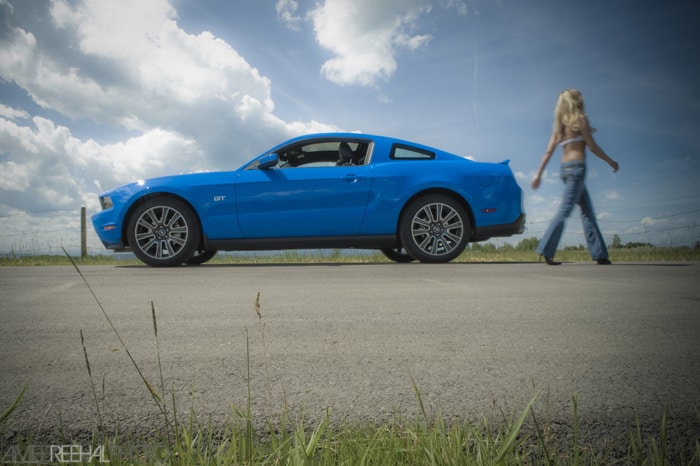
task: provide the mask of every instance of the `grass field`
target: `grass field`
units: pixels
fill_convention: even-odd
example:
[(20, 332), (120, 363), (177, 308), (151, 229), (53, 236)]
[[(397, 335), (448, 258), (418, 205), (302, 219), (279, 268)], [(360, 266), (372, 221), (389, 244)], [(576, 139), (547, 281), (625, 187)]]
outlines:
[[(260, 253), (220, 253), (209, 262), (219, 264), (306, 263), (359, 263), (392, 262), (379, 252), (360, 250), (306, 250), (283, 251)], [(537, 262), (540, 258), (534, 250), (536, 243), (532, 238), (523, 241), (515, 247), (508, 245), (497, 247), (490, 243), (474, 243), (459, 257), (454, 262)], [(668, 248), (645, 245), (634, 247), (609, 248), (610, 257), (613, 262), (681, 261), (700, 261), (700, 246)], [(65, 255), (18, 255), (11, 252), (0, 256), (0, 266), (33, 266), (70, 265), (72, 261)], [(88, 255), (84, 260), (74, 259), (81, 265), (142, 264), (136, 259), (123, 256), (123, 254)], [(562, 249), (556, 253), (556, 259), (565, 262), (583, 262), (592, 260), (583, 246)]]

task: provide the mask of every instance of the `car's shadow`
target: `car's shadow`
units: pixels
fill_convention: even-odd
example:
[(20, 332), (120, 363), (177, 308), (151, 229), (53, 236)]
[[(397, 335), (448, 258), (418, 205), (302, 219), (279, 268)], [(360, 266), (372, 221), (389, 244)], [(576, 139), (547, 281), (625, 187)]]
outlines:
[[(416, 262), (405, 263), (383, 262), (301, 262), (277, 263), (273, 262), (259, 263), (210, 263), (206, 264), (164, 268), (158, 267), (150, 267), (144, 264), (127, 264), (114, 266), (121, 268), (152, 268), (156, 270), (170, 269), (225, 268), (259, 268), (282, 267), (339, 267), (370, 266), (399, 267), (439, 265), (443, 267), (478, 266), (511, 265), (537, 264), (537, 261), (500, 261), (478, 262), (452, 262), (444, 264), (432, 264)], [(616, 262), (606, 267), (685, 267), (693, 265), (686, 263), (633, 262)], [(584, 265), (596, 265), (586, 262), (564, 262), (559, 266)], [(547, 264), (542, 263), (543, 267)]]
[(504, 264), (530, 264), (533, 262), (453, 262), (441, 264), (434, 264), (415, 262), (406, 263), (384, 262), (283, 262), (277, 263), (271, 262), (266, 263), (209, 263), (198, 265), (192, 265), (177, 267), (151, 267), (145, 264), (131, 264), (117, 265), (114, 267), (125, 268), (152, 268), (156, 270), (171, 269), (223, 268), (240, 267), (250, 268), (251, 267), (327, 267), (331, 266), (338, 267), (367, 266), (402, 267), (438, 265), (444, 267), (468, 266)]

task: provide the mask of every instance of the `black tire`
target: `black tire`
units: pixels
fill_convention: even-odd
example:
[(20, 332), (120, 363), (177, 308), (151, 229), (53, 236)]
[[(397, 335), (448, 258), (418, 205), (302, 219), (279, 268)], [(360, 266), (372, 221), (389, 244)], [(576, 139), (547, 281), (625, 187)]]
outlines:
[(398, 263), (409, 263), (415, 260), (415, 258), (406, 252), (405, 248), (397, 248), (391, 249), (385, 248), (380, 251), (389, 259)]
[(216, 250), (210, 251), (212, 250), (203, 250), (199, 251), (195, 251), (194, 255), (184, 262), (187, 265), (200, 265), (210, 260), (217, 254)]
[(451, 261), (460, 255), (464, 250), (471, 234), (471, 225), (469, 217), (465, 209), (456, 201), (449, 196), (438, 194), (422, 196), (408, 205), (401, 218), (399, 226), (399, 231), (401, 243), (410, 255), (421, 262), (434, 263), (443, 263)]
[(137, 208), (130, 217), (127, 228), (127, 239), (132, 250), (139, 259), (148, 265), (158, 267), (180, 266), (193, 256), (199, 243), (200, 233), (197, 217), (189, 206), (178, 200), (164, 197), (149, 200)]

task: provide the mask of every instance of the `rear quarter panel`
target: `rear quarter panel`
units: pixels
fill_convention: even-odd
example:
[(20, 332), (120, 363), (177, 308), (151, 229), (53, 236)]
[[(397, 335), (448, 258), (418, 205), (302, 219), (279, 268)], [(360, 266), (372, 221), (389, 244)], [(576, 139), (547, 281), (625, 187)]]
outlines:
[(435, 159), (421, 160), (393, 160), (389, 158), (391, 142), (384, 144), (378, 144), (372, 157), (373, 175), (373, 187), (364, 224), (362, 230), (362, 234), (378, 234), (396, 230), (402, 210), (411, 199), (424, 192), (432, 190), (446, 190), (454, 192), (463, 198), (469, 206), (473, 217), (474, 227), (482, 227), (514, 222), (522, 212), (522, 191), (515, 181), (510, 166), (503, 164), (476, 162), (451, 154), (437, 151)]

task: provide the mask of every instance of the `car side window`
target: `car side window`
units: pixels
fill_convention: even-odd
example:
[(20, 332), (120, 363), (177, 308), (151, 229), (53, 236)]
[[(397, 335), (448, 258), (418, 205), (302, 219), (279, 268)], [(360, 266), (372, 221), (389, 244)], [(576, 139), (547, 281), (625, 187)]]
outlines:
[(282, 149), (279, 154), (279, 161), (277, 168), (327, 167), (357, 165), (364, 165), (369, 144), (366, 142), (334, 140), (332, 141), (320, 141), (300, 146), (294, 146)]
[(416, 160), (435, 159), (435, 153), (430, 151), (410, 146), (399, 144), (394, 144), (391, 151), (390, 158), (398, 160)]

